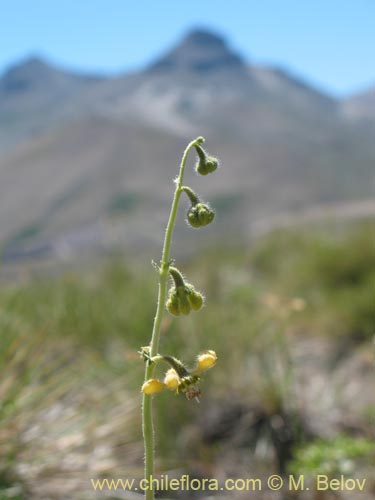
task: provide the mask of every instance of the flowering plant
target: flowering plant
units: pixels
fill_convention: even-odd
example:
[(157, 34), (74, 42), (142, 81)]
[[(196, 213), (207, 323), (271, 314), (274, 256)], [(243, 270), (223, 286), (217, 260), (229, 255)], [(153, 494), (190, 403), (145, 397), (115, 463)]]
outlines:
[[(190, 202), (190, 206), (187, 212), (186, 221), (192, 228), (201, 228), (213, 222), (215, 214), (209, 205), (201, 200), (191, 188), (183, 185), (184, 173), (188, 155), (191, 150), (195, 149), (197, 156), (195, 170), (198, 175), (207, 175), (215, 171), (218, 166), (218, 160), (206, 153), (202, 146), (205, 138), (199, 137), (189, 143), (183, 154), (178, 175), (175, 181), (176, 185), (170, 213), (165, 235), (160, 265), (156, 266), (159, 276), (158, 299), (151, 340), (149, 346), (141, 348), (140, 353), (145, 362), (145, 379), (141, 389), (143, 394), (142, 419), (145, 454), (145, 479), (149, 481), (154, 471), (154, 433), (152, 413), (152, 396), (164, 390), (170, 390), (176, 394), (184, 393), (188, 400), (194, 399), (198, 401), (201, 394), (199, 386), (200, 374), (214, 366), (218, 360), (214, 350), (205, 350), (197, 356), (195, 368), (189, 369), (174, 356), (159, 354), (159, 344), (161, 324), (165, 309), (174, 316), (187, 315), (192, 311), (197, 311), (201, 309), (204, 303), (204, 297), (193, 285), (187, 282), (170, 258), (172, 238), (180, 199), (182, 194), (186, 194)], [(154, 377), (155, 365), (160, 362), (166, 362), (169, 367), (163, 380)], [(145, 491), (145, 500), (154, 500), (154, 492), (152, 488)], [(169, 276), (171, 280), (171, 285), (168, 292), (168, 280)]]

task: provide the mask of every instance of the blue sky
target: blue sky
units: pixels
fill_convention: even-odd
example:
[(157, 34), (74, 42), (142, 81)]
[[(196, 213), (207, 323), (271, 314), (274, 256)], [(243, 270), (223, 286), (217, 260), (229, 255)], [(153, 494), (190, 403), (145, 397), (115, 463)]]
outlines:
[(170, 47), (188, 30), (195, 26), (211, 28), (225, 35), (232, 46), (251, 62), (258, 64), (273, 64), (287, 68), (328, 92), (339, 95), (352, 94), (367, 87), (375, 81), (375, 0), (187, 0), (182, 2), (173, 0), (0, 0), (0, 72), (14, 62), (31, 54), (41, 54), (58, 64), (76, 69), (114, 73), (143, 67)]

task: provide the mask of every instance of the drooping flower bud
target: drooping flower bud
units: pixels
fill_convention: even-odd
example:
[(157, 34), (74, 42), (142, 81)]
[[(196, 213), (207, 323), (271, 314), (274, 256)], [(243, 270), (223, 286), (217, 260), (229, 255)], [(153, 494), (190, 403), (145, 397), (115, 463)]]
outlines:
[(187, 221), (192, 227), (197, 228), (203, 227), (209, 224), (214, 220), (215, 214), (213, 210), (206, 204), (202, 203), (197, 204), (190, 207), (187, 213)]
[(199, 228), (207, 225), (213, 221), (215, 215), (214, 211), (210, 208), (208, 204), (201, 202), (196, 194), (190, 187), (186, 186), (182, 186), (181, 190), (186, 193), (191, 203), (191, 207), (189, 209), (187, 213), (187, 221), (192, 227)]
[(175, 287), (174, 287), (170, 289), (168, 299), (166, 303), (166, 307), (169, 313), (174, 314), (172, 315), (179, 316), (181, 313), (180, 308), (180, 304), (179, 299), (176, 293), (175, 292)]
[(219, 163), (218, 159), (212, 156), (208, 155), (206, 151), (199, 145), (194, 145), (198, 155), (198, 159), (195, 168), (197, 173), (201, 175), (206, 175), (215, 171), (218, 167)]
[(189, 303), (188, 297), (188, 293), (189, 293), (186, 287), (187, 286), (180, 286), (176, 288), (176, 294), (178, 298), (179, 302), (179, 307), (182, 314), (187, 315), (188, 315), (191, 310), (190, 301)]
[(164, 383), (168, 389), (172, 390), (176, 390), (181, 383), (181, 380), (175, 369), (171, 368), (165, 373)]
[(193, 285), (185, 282), (183, 277), (179, 270), (174, 267), (170, 267), (169, 272), (174, 281), (174, 285), (170, 288), (166, 305), (167, 311), (178, 317), (181, 314), (188, 315), (191, 310), (198, 311), (202, 306), (204, 301), (203, 296), (200, 292), (196, 291)]
[(188, 298), (191, 308), (195, 311), (196, 311), (200, 310), (203, 305), (204, 301), (203, 295), (199, 292), (195, 290), (194, 286), (190, 284), (187, 284), (186, 287), (188, 290)]
[(207, 370), (211, 368), (215, 365), (217, 361), (217, 357), (216, 352), (212, 350), (208, 350), (198, 355), (197, 360), (197, 366), (193, 373), (199, 373)]
[(160, 392), (166, 389), (166, 385), (161, 381), (157, 379), (150, 379), (143, 383), (141, 390), (144, 394), (149, 395), (155, 394)]

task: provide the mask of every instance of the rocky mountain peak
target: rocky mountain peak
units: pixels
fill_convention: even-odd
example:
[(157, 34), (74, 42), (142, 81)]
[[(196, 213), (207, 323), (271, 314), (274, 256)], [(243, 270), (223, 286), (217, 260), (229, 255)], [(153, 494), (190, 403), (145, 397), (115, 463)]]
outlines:
[(55, 73), (56, 70), (45, 61), (45, 60), (38, 56), (31, 56), (10, 67), (4, 74), (1, 82), (4, 90), (11, 92), (17, 92), (24, 91), (40, 82), (50, 79), (52, 73)]
[(194, 29), (187, 34), (176, 47), (169, 52), (150, 67), (149, 70), (153, 71), (169, 73), (174, 72), (186, 72), (200, 74), (207, 74), (223, 70), (238, 71), (242, 71), (246, 70), (246, 65), (239, 55), (234, 52), (228, 45), (225, 39), (215, 33), (205, 29)]
[(9, 68), (0, 80), (0, 89), (3, 93), (13, 95), (22, 94), (37, 90), (43, 90), (48, 91), (78, 82), (83, 80), (83, 76), (58, 68), (41, 57), (33, 55), (22, 60)]
[(190, 46), (199, 45), (200, 47), (207, 46), (219, 48), (225, 50), (226, 46), (226, 42), (224, 37), (218, 34), (206, 29), (196, 28), (198, 29), (193, 29), (189, 32), (186, 35), (182, 40), (180, 45)]

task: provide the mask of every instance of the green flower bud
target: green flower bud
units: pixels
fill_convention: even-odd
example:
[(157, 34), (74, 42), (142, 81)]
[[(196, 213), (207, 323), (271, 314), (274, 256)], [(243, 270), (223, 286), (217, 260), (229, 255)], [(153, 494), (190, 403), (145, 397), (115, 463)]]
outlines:
[(179, 307), (182, 314), (187, 315), (190, 313), (191, 309), (190, 303), (188, 299), (188, 295), (189, 293), (186, 287), (182, 286), (177, 288), (177, 295), (179, 302)]
[(181, 314), (188, 315), (191, 310), (197, 311), (202, 307), (204, 300), (202, 294), (196, 291), (193, 285), (184, 281), (184, 278), (178, 269), (174, 267), (170, 267), (169, 272), (175, 284), (170, 288), (166, 305), (167, 311), (178, 317)]
[(219, 162), (217, 158), (207, 155), (206, 151), (200, 146), (196, 145), (195, 147), (198, 155), (198, 159), (195, 168), (197, 173), (201, 175), (206, 175), (213, 172), (218, 168)]
[(190, 207), (187, 213), (187, 221), (191, 226), (195, 228), (199, 228), (205, 226), (209, 224), (213, 221), (215, 214), (213, 210), (206, 204), (202, 203), (199, 203)]
[(198, 311), (203, 306), (203, 302), (204, 302), (202, 294), (196, 291), (193, 292), (188, 295), (190, 296), (188, 296), (191, 307), (194, 311)]
[(176, 316), (180, 316), (180, 305), (178, 296), (174, 293), (170, 294), (166, 304), (166, 309), (167, 307), (168, 312)]
[(186, 287), (188, 290), (188, 299), (191, 307), (194, 311), (198, 311), (203, 305), (204, 300), (203, 296), (200, 292), (196, 291), (193, 285), (187, 283)]

